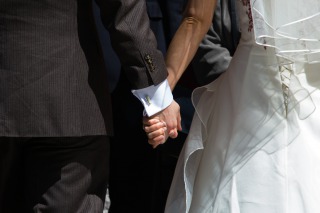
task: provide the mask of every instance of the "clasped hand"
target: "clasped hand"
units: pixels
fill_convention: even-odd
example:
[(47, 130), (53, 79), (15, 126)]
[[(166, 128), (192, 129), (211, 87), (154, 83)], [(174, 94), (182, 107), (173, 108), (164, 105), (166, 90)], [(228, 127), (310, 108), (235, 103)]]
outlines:
[(143, 120), (143, 128), (147, 135), (148, 139), (148, 143), (154, 148), (155, 148), (159, 145), (164, 143), (168, 138), (168, 137), (172, 138), (176, 138), (178, 135), (178, 131), (182, 130), (181, 126), (181, 122), (180, 107), (174, 100), (167, 108), (160, 112), (150, 117), (144, 117)]

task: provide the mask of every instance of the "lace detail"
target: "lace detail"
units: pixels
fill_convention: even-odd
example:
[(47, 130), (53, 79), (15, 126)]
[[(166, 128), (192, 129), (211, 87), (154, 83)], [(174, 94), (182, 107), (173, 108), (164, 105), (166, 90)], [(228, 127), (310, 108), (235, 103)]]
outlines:
[(253, 28), (253, 22), (252, 13), (251, 9), (250, 0), (240, 0), (240, 2), (244, 5), (242, 6), (246, 6), (247, 8), (246, 14), (247, 14), (249, 21), (248, 31), (251, 32)]

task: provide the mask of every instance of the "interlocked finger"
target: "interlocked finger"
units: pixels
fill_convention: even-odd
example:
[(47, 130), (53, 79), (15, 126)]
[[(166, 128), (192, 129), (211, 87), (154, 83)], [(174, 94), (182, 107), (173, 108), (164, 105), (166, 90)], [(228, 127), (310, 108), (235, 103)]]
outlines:
[[(165, 126), (164, 128), (161, 128), (154, 131), (147, 132), (147, 136), (149, 140), (157, 137), (162, 135), (165, 136), (167, 128), (166, 130)], [(148, 127), (144, 128), (147, 129), (147, 128)]]
[(145, 125), (144, 127), (144, 131), (147, 133), (155, 132), (160, 129), (164, 128), (166, 131), (166, 124), (164, 122), (160, 122), (160, 121), (152, 125)]

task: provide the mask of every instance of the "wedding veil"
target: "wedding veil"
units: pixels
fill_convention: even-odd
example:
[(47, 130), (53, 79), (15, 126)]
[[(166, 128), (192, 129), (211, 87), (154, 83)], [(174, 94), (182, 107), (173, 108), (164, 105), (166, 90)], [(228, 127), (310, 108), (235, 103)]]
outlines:
[(289, 59), (291, 61), (301, 61), (309, 63), (316, 63), (320, 62), (320, 0), (251, 0), (252, 15), (256, 42), (259, 44), (276, 48), (276, 51), (279, 56)]

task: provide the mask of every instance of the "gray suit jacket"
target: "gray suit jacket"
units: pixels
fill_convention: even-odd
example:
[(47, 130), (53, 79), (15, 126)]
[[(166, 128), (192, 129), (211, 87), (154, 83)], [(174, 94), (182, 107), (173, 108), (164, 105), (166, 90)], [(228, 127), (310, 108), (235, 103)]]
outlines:
[[(34, 137), (100, 135), (112, 132), (110, 104), (107, 83), (107, 77), (95, 29), (91, 6), (92, 0), (50, 0), (44, 1), (26, 0), (1, 0), (0, 5), (0, 136)], [(110, 33), (113, 46), (120, 58), (124, 69), (128, 75), (133, 88), (138, 89), (161, 82), (166, 78), (167, 74), (162, 54), (156, 48), (156, 41), (150, 29), (145, 2), (138, 0), (97, 0), (103, 14), (102, 20)]]
[(192, 63), (192, 67), (194, 71), (197, 81), (201, 85), (209, 83), (218, 77), (221, 73), (225, 71), (229, 65), (232, 56), (235, 51), (240, 38), (240, 30), (237, 21), (237, 17), (235, 7), (235, 0), (218, 0), (216, 9), (214, 15), (213, 19), (213, 23), (209, 30), (207, 34), (200, 45)]

